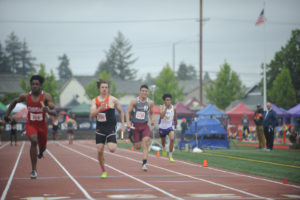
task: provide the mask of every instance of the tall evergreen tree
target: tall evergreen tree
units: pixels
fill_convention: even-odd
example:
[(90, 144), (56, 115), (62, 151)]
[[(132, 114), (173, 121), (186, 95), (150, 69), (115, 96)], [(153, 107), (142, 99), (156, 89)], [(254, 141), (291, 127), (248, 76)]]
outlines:
[(275, 103), (278, 106), (287, 109), (293, 106), (297, 103), (296, 94), (295, 90), (292, 83), (290, 72), (288, 68), (284, 67), (280, 73), (278, 75), (274, 81), (273, 84), (272, 88), (269, 93), (270, 99), (270, 101)]
[(231, 68), (229, 64), (225, 62), (221, 67), (220, 71), (217, 76), (217, 78), (215, 82), (211, 82), (209, 85), (205, 86), (205, 89), (207, 97), (211, 103), (215, 104), (218, 108), (223, 109), (224, 109), (233, 101), (242, 97), (243, 94), (241, 88), (242, 88), (242, 84), (238, 76), (235, 72), (231, 70)]
[(7, 69), (9, 67), (11, 73), (15, 73), (25, 75), (23, 76), (28, 76), (31, 72), (35, 72), (34, 62), (35, 58), (31, 56), (31, 52), (28, 48), (26, 41), (23, 42), (23, 43), (19, 41), (18, 37), (12, 32), (8, 37), (8, 38), (5, 42), (6, 44), (5, 51), (7, 66), (2, 66)]
[[(156, 105), (164, 103), (162, 99), (163, 94), (168, 93), (172, 95), (172, 102), (174, 105), (177, 101), (181, 101), (184, 99), (183, 92), (184, 87), (180, 88), (179, 85), (179, 81), (178, 79), (169, 65), (167, 64), (162, 70), (159, 75), (159, 76), (154, 79), (154, 83), (156, 86), (156, 88), (154, 92), (154, 102)], [(152, 93), (150, 89), (150, 98), (152, 98)]]
[(72, 72), (69, 66), (70, 64), (69, 60), (66, 54), (61, 55), (63, 56), (58, 57), (58, 58), (60, 62), (59, 66), (57, 67), (59, 78), (60, 80), (65, 81), (69, 80), (72, 76)]
[(154, 83), (154, 77), (153, 79), (150, 73), (147, 73), (146, 77), (144, 83), (145, 81), (145, 84), (149, 85), (153, 85)]
[(131, 65), (135, 63), (137, 59), (136, 58), (132, 58), (133, 54), (134, 53), (131, 53), (132, 46), (129, 41), (125, 39), (124, 35), (120, 32), (119, 31), (117, 37), (114, 38), (114, 42), (111, 44), (110, 48), (106, 53), (106, 57), (104, 61), (101, 61), (95, 74), (97, 76), (104, 71), (105, 71), (110, 74), (114, 77), (119, 78), (123, 80), (131, 80), (136, 78), (136, 76), (137, 70), (130, 68)]
[(5, 49), (3, 49), (1, 42), (0, 45), (0, 69), (1, 73), (5, 74), (9, 74), (12, 73), (11, 69), (9, 65), (8, 58), (5, 53)]
[(5, 41), (6, 45), (5, 50), (6, 50), (6, 54), (8, 58), (8, 63), (11, 68), (11, 71), (14, 73), (18, 73), (18, 69), (22, 68), (21, 67), (22, 53), (21, 54), (22, 48), (22, 44), (19, 40), (17, 36), (12, 32), (8, 37), (9, 38)]
[(37, 60), (35, 58), (31, 56), (31, 51), (28, 49), (26, 41), (25, 40), (22, 44), (21, 51), (21, 64), (20, 68), (17, 69), (17, 73), (20, 74), (22, 74), (26, 76), (30, 74), (30, 72), (35, 72), (34, 63), (33, 61)]
[(205, 72), (203, 80), (205, 85), (206, 84), (207, 84), (211, 82), (211, 79), (208, 72)]
[(182, 61), (179, 67), (177, 72), (177, 76), (179, 80), (193, 80), (197, 79), (197, 73), (194, 66), (190, 65), (189, 66), (183, 62)]

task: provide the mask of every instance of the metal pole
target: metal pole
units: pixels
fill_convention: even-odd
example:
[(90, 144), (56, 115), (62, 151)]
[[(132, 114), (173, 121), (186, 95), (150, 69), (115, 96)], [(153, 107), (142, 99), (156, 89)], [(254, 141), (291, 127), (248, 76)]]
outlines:
[(202, 34), (203, 18), (203, 9), (202, 0), (200, 0), (200, 30), (199, 48), (199, 82), (200, 94), (199, 99), (201, 104), (203, 104), (203, 92), (202, 88), (203, 90), (202, 82), (203, 84), (202, 77), (202, 70), (203, 72), (202, 67), (202, 51), (203, 53), (202, 46), (203, 43), (202, 38), (203, 40)]
[[(262, 86), (264, 87), (263, 91), (264, 91), (263, 93), (264, 97), (263, 95), (264, 110), (266, 110), (267, 98), (267, 89), (266, 74), (266, 30), (265, 32), (266, 26), (266, 21), (264, 24), (264, 57), (263, 72), (263, 77), (264, 75), (263, 81), (264, 85)], [(265, 10), (266, 12), (265, 7), (265, 1), (264, 4), (264, 16), (265, 14)]]

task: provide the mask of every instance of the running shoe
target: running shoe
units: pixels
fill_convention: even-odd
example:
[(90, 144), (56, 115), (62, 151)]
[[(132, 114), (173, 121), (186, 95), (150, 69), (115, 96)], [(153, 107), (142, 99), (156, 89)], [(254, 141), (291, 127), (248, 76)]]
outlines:
[(142, 166), (142, 170), (147, 171), (148, 170), (146, 164), (143, 164)]
[(167, 151), (165, 150), (162, 151), (162, 156), (165, 157), (167, 157)]
[(174, 162), (174, 160), (172, 156), (169, 157), (170, 162)]
[(106, 171), (101, 174), (101, 178), (103, 179), (107, 178), (107, 172)]
[(31, 179), (36, 179), (37, 177), (37, 171), (35, 170), (34, 169), (31, 173)]

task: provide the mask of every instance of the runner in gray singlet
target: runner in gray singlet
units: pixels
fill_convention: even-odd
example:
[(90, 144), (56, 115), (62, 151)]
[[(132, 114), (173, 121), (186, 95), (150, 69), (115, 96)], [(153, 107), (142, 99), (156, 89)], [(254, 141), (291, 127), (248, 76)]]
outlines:
[[(147, 167), (146, 165), (148, 156), (148, 152), (150, 137), (150, 129), (148, 125), (148, 121), (150, 118), (151, 122), (151, 126), (154, 126), (153, 103), (154, 102), (147, 98), (148, 94), (148, 86), (143, 84), (140, 88), (140, 96), (131, 100), (130, 104), (127, 110), (126, 115), (127, 129), (133, 128), (132, 127), (130, 123), (130, 116), (132, 115), (132, 119), (134, 129), (132, 130), (133, 132), (134, 144), (136, 149), (141, 149), (141, 145), (143, 144), (143, 156), (142, 169), (147, 172)], [(148, 114), (148, 110), (149, 112), (149, 117)]]

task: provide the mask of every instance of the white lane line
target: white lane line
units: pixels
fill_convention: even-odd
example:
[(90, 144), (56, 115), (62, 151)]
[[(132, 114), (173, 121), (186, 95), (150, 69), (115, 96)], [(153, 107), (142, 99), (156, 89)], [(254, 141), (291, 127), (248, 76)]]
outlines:
[(88, 199), (93, 200), (93, 199), (88, 193), (76, 180), (64, 167), (55, 157), (49, 150), (47, 150), (47, 154), (48, 152), (49, 154), (57, 163), (69, 177), (82, 192), (85, 196)]
[[(118, 172), (123, 175), (131, 178), (137, 181), (162, 193), (174, 199), (180, 200), (184, 200), (183, 199), (172, 194), (153, 185), (146, 182), (131, 175), (126, 173), (111, 166), (107, 164), (105, 165), (112, 169)], [(94, 158), (80, 152), (76, 150), (61, 144), (61, 146), (69, 150), (79, 154), (88, 158), (96, 162), (98, 162), (98, 160)], [(93, 149), (96, 150), (96, 149), (97, 148)]]
[(19, 154), (16, 161), (13, 169), (10, 176), (5, 188), (5, 189), (2, 194), (1, 199), (2, 200), (4, 200), (6, 197), (8, 190), (9, 189), (14, 175), (20, 159), (25, 143), (23, 140), (22, 144)]
[[(300, 186), (291, 184), (284, 184), (283, 181), (281, 182), (268, 179), (256, 177), (248, 175), (241, 174), (234, 172), (232, 172), (224, 170), (218, 169), (211, 167), (206, 167), (206, 169), (208, 169), (221, 172), (238, 176), (250, 178), (263, 181), (269, 182), (281, 185), (294, 187), (295, 188), (300, 188)], [(175, 161), (178, 162), (192, 166), (199, 167), (203, 167), (199, 164), (197, 164), (189, 163), (184, 161), (178, 160)], [(126, 152), (134, 153), (139, 154), (139, 152), (132, 151), (125, 149), (119, 148), (117, 149)], [(150, 155), (149, 153), (149, 156), (153, 157), (157, 157), (154, 155)], [(168, 159), (163, 157), (160, 159)]]
[(5, 144), (0, 146), (0, 150), (1, 149), (8, 145), (10, 143), (8, 142), (6, 143)]
[[(146, 164), (149, 166), (155, 167), (160, 169), (163, 170), (173, 173), (183, 176), (193, 179), (208, 183), (231, 190), (241, 193), (260, 199), (266, 199), (270, 200), (273, 198), (269, 198), (261, 196), (251, 193), (238, 189), (228, 186), (218, 183), (204, 179), (195, 177), (187, 174), (185, 174), (175, 171), (160, 167), (156, 165), (150, 164)], [(108, 152), (105, 152), (111, 155), (113, 155), (117, 157), (123, 158), (136, 162), (140, 162), (139, 160), (131, 159), (133, 158), (126, 157), (116, 154)], [(78, 144), (78, 145), (86, 148), (93, 149), (90, 147), (86, 147), (88, 146)]]

